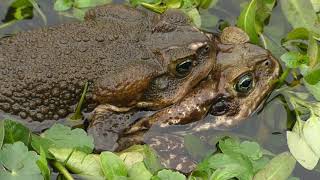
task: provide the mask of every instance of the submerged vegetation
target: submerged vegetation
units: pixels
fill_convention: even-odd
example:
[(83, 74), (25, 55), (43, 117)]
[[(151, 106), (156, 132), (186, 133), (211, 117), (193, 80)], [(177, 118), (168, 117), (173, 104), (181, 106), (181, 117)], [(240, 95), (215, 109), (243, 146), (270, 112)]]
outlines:
[[(173, 170), (166, 169), (160, 164), (156, 154), (148, 145), (134, 146), (120, 153), (104, 152), (100, 154), (93, 154), (93, 140), (83, 129), (73, 129), (57, 124), (39, 135), (32, 134), (29, 129), (14, 121), (10, 120), (0, 121), (0, 179), (50, 179), (54, 168), (58, 173), (58, 179), (74, 179), (74, 176), (90, 179), (158, 179), (200, 179), (225, 180), (235, 178), (242, 180), (254, 179), (258, 180), (271, 179), (279, 180), (292, 179), (300, 179), (290, 176), (297, 162), (306, 169), (319, 171), (317, 167), (320, 156), (320, 45), (320, 0), (261, 0), (239, 1), (242, 10), (235, 22), (219, 21), (217, 17), (205, 9), (217, 8), (218, 0), (130, 0), (129, 3), (133, 6), (140, 6), (156, 12), (161, 13), (170, 8), (182, 9), (190, 18), (196, 26), (206, 30), (212, 27), (216, 26), (220, 29), (233, 23), (244, 30), (249, 36), (252, 43), (262, 46), (280, 58), (284, 64), (283, 73), (277, 82), (278, 86), (273, 100), (282, 103), (287, 113), (287, 122), (285, 128), (288, 148), (289, 150), (276, 155), (263, 148), (256, 142), (227, 137), (221, 137), (210, 145), (212, 149), (205, 151), (200, 151), (205, 148), (197, 137), (190, 135), (186, 141), (199, 146), (195, 148), (187, 148), (190, 155), (197, 155), (201, 152), (202, 160), (191, 174), (185, 175)], [(47, 19), (38, 4), (37, 0), (16, 0), (11, 2), (7, 13), (0, 28), (5, 28), (21, 20), (30, 19), (35, 15), (41, 17), (43, 23), (47, 24)], [(53, 7), (55, 11), (60, 12), (66, 16), (82, 19), (87, 8), (112, 2), (109, 0), (56, 0)], [(270, 18), (277, 15), (273, 10), (278, 5), (287, 22), (292, 27), (287, 34), (283, 26), (284, 22), (280, 20), (277, 24), (269, 25)]]

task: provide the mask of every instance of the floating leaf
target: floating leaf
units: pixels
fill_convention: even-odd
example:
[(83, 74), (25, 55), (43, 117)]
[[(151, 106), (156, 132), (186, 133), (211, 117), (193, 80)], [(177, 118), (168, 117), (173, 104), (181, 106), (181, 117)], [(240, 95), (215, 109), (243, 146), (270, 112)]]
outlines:
[(135, 163), (128, 171), (128, 175), (130, 180), (150, 180), (150, 179), (152, 176), (152, 174), (148, 171), (143, 162), (137, 162), (139, 163)]
[[(310, 33), (309, 38), (309, 43), (307, 53), (309, 57), (309, 66), (310, 68), (314, 68), (320, 61), (320, 47), (319, 42), (315, 39), (314, 34), (315, 33)], [(308, 82), (311, 84), (313, 83)]]
[(316, 83), (320, 82), (320, 68), (318, 69), (316, 69), (309, 73), (305, 76), (304, 75), (304, 79), (308, 84), (313, 85), (318, 84)]
[(73, 6), (77, 8), (84, 8), (93, 7), (105, 4), (111, 3), (113, 1), (111, 0), (74, 0), (74, 2)]
[(302, 27), (314, 32), (318, 33), (320, 32), (318, 18), (314, 10), (313, 9), (312, 5), (309, 0), (305, 1), (297, 0), (280, 0), (281, 4), (282, 10), (290, 23), (293, 27), (294, 28), (300, 28)]
[(302, 65), (308, 63), (308, 56), (304, 55), (300, 53), (291, 51), (292, 52), (288, 52), (282, 55), (280, 58), (284, 63), (285, 61), (286, 67), (291, 68), (297, 68)]
[(239, 17), (237, 22), (237, 26), (244, 30), (249, 36), (252, 43), (257, 44), (258, 44), (259, 41), (257, 32), (255, 26), (255, 20), (256, 14), (257, 4), (256, 0), (251, 0), (251, 1), (242, 11)]
[(287, 141), (289, 149), (291, 153), (300, 164), (305, 168), (310, 170), (314, 168), (317, 165), (319, 158), (312, 150), (305, 141), (303, 137), (296, 132), (287, 131)]
[(38, 155), (33, 151), (28, 151), (28, 148), (21, 142), (16, 142), (13, 144), (5, 144), (0, 152), (0, 179), (9, 180), (42, 180), (43, 178), (39, 169), (36, 163), (38, 159)]
[(122, 177), (120, 176), (126, 177), (128, 172), (124, 163), (118, 156), (111, 152), (102, 152), (100, 155), (100, 161), (102, 169), (104, 174), (107, 179), (113, 179), (116, 177)]
[(171, 170), (164, 169), (164, 170), (159, 171), (156, 176), (152, 177), (152, 180), (186, 180), (186, 177), (182, 174), (178, 172), (175, 172)]
[(309, 38), (309, 32), (306, 28), (300, 27), (302, 28), (298, 28), (294, 29), (288, 33), (287, 34), (285, 38), (281, 40), (282, 43), (292, 40), (308, 40)]
[(93, 140), (93, 138), (87, 135), (85, 131), (82, 129), (78, 129), (78, 128), (71, 130), (71, 128), (60, 124), (55, 124), (49, 129), (44, 132), (40, 137), (36, 136), (35, 135), (32, 139), (32, 147), (38, 152), (40, 151), (40, 147), (41, 145), (44, 149), (48, 158), (49, 157), (50, 159), (50, 155), (48, 153), (48, 149), (51, 148), (67, 148), (74, 149), (82, 151), (86, 153), (91, 153), (94, 147)]
[(91, 154), (87, 154), (83, 152), (79, 151), (75, 151), (71, 149), (51, 148), (49, 150), (51, 154), (55, 157), (55, 159), (63, 163), (65, 163), (66, 167), (72, 172), (82, 177), (85, 177), (85, 179), (93, 179), (97, 180), (100, 179), (104, 179), (103, 173), (101, 168), (100, 166), (100, 162), (99, 155)]
[(263, 28), (266, 23), (267, 25), (267, 20), (268, 20), (270, 16), (276, 1), (274, 0), (257, 0), (257, 7), (255, 20), (256, 22), (256, 30), (258, 33), (262, 33), (263, 32)]
[(31, 134), (30, 130), (21, 124), (17, 122), (10, 120), (4, 120), (4, 128), (5, 130), (4, 143), (8, 143), (12, 144), (18, 141), (20, 141), (24, 143), (25, 145), (29, 145), (31, 138)]
[(315, 154), (319, 157), (320, 157), (320, 143), (319, 138), (320, 140), (320, 122), (319, 117), (315, 116), (316, 115), (311, 115), (311, 116), (304, 124), (303, 131), (303, 135), (306, 142)]
[(280, 154), (275, 157), (261, 170), (254, 176), (253, 180), (287, 180), (288, 178), (291, 174), (295, 167), (296, 161), (292, 155), (288, 152), (285, 152)]
[(56, 0), (54, 4), (54, 10), (57, 11), (64, 11), (68, 10), (72, 7), (73, 3), (73, 0)]

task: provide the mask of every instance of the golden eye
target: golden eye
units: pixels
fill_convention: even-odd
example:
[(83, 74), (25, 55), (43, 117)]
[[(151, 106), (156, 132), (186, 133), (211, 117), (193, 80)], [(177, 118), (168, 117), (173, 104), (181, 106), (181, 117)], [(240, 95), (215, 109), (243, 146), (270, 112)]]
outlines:
[(240, 93), (248, 93), (253, 87), (254, 82), (252, 73), (246, 73), (242, 75), (238, 78), (238, 80), (235, 85), (235, 90)]
[(178, 76), (180, 77), (184, 77), (188, 75), (191, 71), (193, 66), (193, 62), (192, 60), (188, 58), (189, 59), (186, 59), (180, 63), (177, 64), (175, 68), (175, 70)]

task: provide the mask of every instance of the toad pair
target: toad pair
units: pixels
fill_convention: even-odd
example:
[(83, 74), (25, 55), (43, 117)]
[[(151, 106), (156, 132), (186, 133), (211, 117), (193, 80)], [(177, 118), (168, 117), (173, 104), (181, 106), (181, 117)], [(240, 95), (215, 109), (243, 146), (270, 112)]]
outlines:
[[(279, 74), (279, 64), (267, 50), (248, 43), (248, 37), (237, 28), (228, 28), (218, 37), (203, 32), (192, 26), (189, 20), (183, 13), (171, 9), (161, 15), (120, 5), (108, 5), (94, 8), (86, 13), (84, 22), (65, 24), (23, 32), (0, 40), (0, 108), (3, 112), (19, 116), (27, 122), (62, 119), (74, 111), (74, 107), (77, 103), (85, 83), (89, 82), (89, 87), (86, 97), (86, 107), (84, 111), (94, 111), (91, 127), (91, 132), (106, 133), (110, 132), (123, 134), (130, 137), (149, 128), (153, 124), (161, 121), (161, 125), (172, 124), (185, 124), (200, 120), (205, 117), (215, 116), (215, 119), (199, 126), (192, 126), (194, 130), (211, 127), (215, 128), (228, 127), (238, 123), (250, 115), (273, 88), (271, 81), (277, 78)], [(143, 110), (160, 110), (150, 115), (146, 115), (141, 119), (135, 117)]]

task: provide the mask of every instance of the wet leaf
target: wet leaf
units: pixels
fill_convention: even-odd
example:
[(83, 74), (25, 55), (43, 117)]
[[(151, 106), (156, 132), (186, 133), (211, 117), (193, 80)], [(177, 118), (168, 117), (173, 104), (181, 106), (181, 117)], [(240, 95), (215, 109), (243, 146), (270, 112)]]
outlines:
[(64, 11), (68, 10), (72, 7), (73, 3), (73, 0), (56, 0), (54, 4), (54, 10), (57, 11)]
[[(314, 68), (320, 61), (320, 46), (319, 44), (320, 42), (317, 41), (314, 36), (314, 33), (310, 33), (309, 38), (309, 43), (307, 53), (309, 57), (309, 66), (310, 68)], [(311, 84), (313, 83), (307, 82)]]
[(309, 31), (305, 28), (298, 28), (294, 29), (288, 33), (287, 34), (285, 38), (281, 40), (282, 43), (292, 40), (308, 40), (309, 36)]
[(9, 143), (12, 144), (18, 141), (20, 141), (24, 143), (24, 144), (28, 146), (30, 142), (31, 138), (31, 134), (30, 130), (21, 124), (17, 122), (10, 120), (4, 120), (4, 127), (5, 131), (4, 142), (5, 144)]
[(160, 162), (160, 161), (157, 154), (152, 148), (148, 146), (144, 146), (144, 156), (145, 154), (144, 162), (148, 170), (153, 174), (161, 169), (163, 169), (164, 168)]
[(283, 152), (285, 153), (282, 153), (273, 158), (266, 166), (255, 175), (253, 179), (256, 180), (287, 180), (288, 178), (291, 174), (295, 167), (296, 161), (292, 155), (288, 152)]
[(271, 15), (272, 10), (275, 5), (276, 0), (257, 0), (257, 7), (255, 20), (256, 24), (256, 30), (258, 33), (262, 33), (264, 25), (268, 23), (269, 18)]
[(38, 166), (40, 170), (42, 175), (44, 178), (44, 180), (48, 180), (52, 179), (50, 177), (51, 172), (49, 168), (48, 163), (47, 161), (45, 152), (41, 146), (40, 148), (40, 157), (37, 161), (36, 163)]
[(186, 177), (182, 174), (178, 172), (175, 172), (171, 170), (164, 169), (164, 170), (159, 171), (156, 176), (152, 177), (152, 180), (186, 180)]
[(292, 51), (288, 52), (282, 55), (280, 58), (283, 62), (285, 62), (286, 67), (289, 68), (297, 68), (302, 65), (308, 63), (308, 56), (302, 54), (298, 52), (297, 52)]
[(100, 5), (107, 4), (112, 2), (112, 0), (74, 0), (74, 2), (73, 6), (77, 8), (83, 8), (94, 7)]
[(313, 85), (318, 84), (316, 83), (320, 82), (320, 68), (318, 69), (316, 69), (309, 73), (305, 76), (304, 75), (304, 79), (308, 84)]
[(250, 41), (255, 44), (258, 44), (259, 41), (257, 32), (255, 26), (255, 21), (257, 6), (257, 0), (251, 0), (251, 1), (242, 11), (239, 17), (237, 22), (237, 26), (244, 30), (249, 36), (250, 37)]
[(28, 151), (28, 148), (21, 142), (16, 142), (13, 144), (6, 144), (4, 145), (2, 150), (0, 150), (0, 179), (13, 180), (42, 180), (43, 178), (38, 167), (36, 163), (38, 156), (34, 151)]
[(119, 176), (122, 177), (120, 176), (126, 177), (128, 172), (124, 163), (118, 156), (111, 152), (102, 152), (100, 155), (100, 161), (103, 173), (107, 179), (112, 179)]
[(8, 22), (17, 20), (30, 19), (33, 17), (33, 6), (30, 2), (29, 0), (15, 0), (10, 6), (8, 9), (7, 13), (3, 21), (4, 22)]
[(199, 12), (196, 8), (194, 8), (186, 10), (186, 14), (190, 17), (194, 25), (199, 28), (201, 27), (201, 18)]
[(137, 162), (139, 163), (135, 163), (128, 171), (128, 175), (130, 180), (150, 180), (150, 179), (152, 176), (152, 174), (148, 171), (143, 162)]
[(239, 154), (232, 154), (228, 155), (226, 154), (218, 153), (209, 158), (209, 167), (213, 169), (227, 169), (224, 171), (228, 171), (229, 168), (231, 170), (238, 173), (233, 175), (236, 177), (240, 179), (252, 179), (253, 175), (253, 171), (252, 170), (253, 168), (251, 163), (248, 158)]
[(305, 168), (310, 170), (314, 168), (317, 165), (319, 158), (312, 150), (305, 141), (303, 137), (304, 136), (302, 136), (296, 132), (287, 131), (287, 141), (289, 149), (291, 153), (298, 162)]
[(48, 153), (48, 149), (51, 148), (67, 148), (74, 149), (82, 151), (86, 153), (91, 153), (94, 147), (93, 140), (93, 138), (87, 135), (85, 131), (82, 129), (75, 129), (71, 130), (71, 128), (60, 124), (55, 124), (49, 129), (42, 133), (40, 137), (34, 136), (32, 139), (32, 147), (38, 152), (40, 151), (40, 147), (41, 145), (46, 153), (47, 157), (51, 157)]
[(315, 116), (316, 115), (311, 115), (311, 116), (304, 124), (303, 131), (303, 135), (306, 142), (315, 154), (319, 157), (320, 157), (320, 143), (319, 138), (320, 140), (320, 122), (319, 117)]
[(294, 28), (300, 28), (302, 27), (314, 32), (318, 33), (320, 32), (318, 18), (314, 10), (310, 1), (292, 0), (280, 0), (281, 4), (282, 10), (285, 15), (287, 19), (293, 27)]
[(55, 159), (65, 164), (68, 169), (72, 172), (88, 179), (96, 180), (100, 179), (104, 179), (104, 176), (102, 170), (100, 166), (100, 159), (99, 155), (91, 154), (87, 154), (83, 152), (79, 151), (75, 151), (71, 149), (54, 148), (50, 148), (49, 150), (51, 154), (55, 157)]

